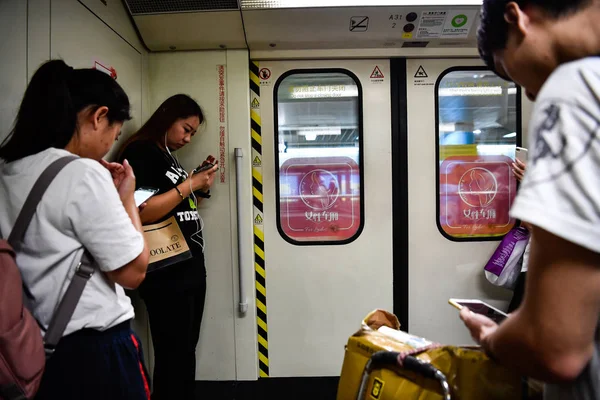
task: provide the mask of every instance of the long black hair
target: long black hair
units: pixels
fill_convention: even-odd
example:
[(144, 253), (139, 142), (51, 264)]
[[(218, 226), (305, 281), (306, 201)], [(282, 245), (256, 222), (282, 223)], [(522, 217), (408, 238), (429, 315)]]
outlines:
[(65, 148), (77, 131), (78, 113), (88, 108), (92, 113), (105, 105), (108, 109), (107, 116), (109, 123), (122, 122), (131, 119), (129, 98), (117, 82), (105, 73), (92, 69), (73, 69), (61, 60), (51, 60), (42, 65), (34, 74), (25, 92), (13, 129), (0, 146), (0, 158), (10, 162), (38, 153), (52, 147), (61, 149)]
[(204, 116), (200, 107), (196, 101), (189, 96), (184, 94), (176, 94), (165, 100), (157, 109), (142, 127), (123, 144), (119, 153), (118, 160), (127, 146), (136, 141), (149, 141), (159, 143), (164, 139), (165, 134), (168, 130), (177, 120), (195, 116), (199, 118), (200, 125), (204, 122)]

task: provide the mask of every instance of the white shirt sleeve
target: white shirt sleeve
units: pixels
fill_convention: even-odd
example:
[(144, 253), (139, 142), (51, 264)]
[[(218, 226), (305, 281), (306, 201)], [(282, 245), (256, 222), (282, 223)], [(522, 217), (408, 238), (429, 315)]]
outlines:
[(534, 111), (530, 127), (530, 154), (524, 181), (511, 212), (512, 216), (542, 228), (561, 238), (596, 252), (600, 252), (600, 138), (600, 75), (597, 68), (600, 64), (596, 61), (591, 65), (584, 63), (572, 64), (557, 71), (545, 85)]
[(69, 204), (67, 204), (67, 214), (75, 233), (86, 249), (91, 253), (101, 270), (106, 271), (113, 271), (129, 263), (140, 255), (144, 247), (144, 239), (142, 234), (136, 230), (120, 199), (109, 172), (97, 162), (92, 160), (77, 160), (78, 165), (85, 169), (80, 180), (69, 196)]

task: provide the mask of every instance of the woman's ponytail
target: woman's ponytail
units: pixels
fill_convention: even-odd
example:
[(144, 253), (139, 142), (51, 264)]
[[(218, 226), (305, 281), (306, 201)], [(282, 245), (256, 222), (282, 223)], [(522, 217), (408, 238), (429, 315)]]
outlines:
[(33, 76), (25, 92), (13, 129), (0, 147), (0, 158), (9, 162), (33, 155), (52, 147), (57, 148), (65, 148), (77, 130), (78, 113), (89, 107), (97, 108), (104, 106), (109, 107), (108, 118), (111, 123), (117, 121), (122, 122), (131, 118), (129, 112), (130, 107), (128, 98), (121, 87), (111, 78), (102, 72), (90, 69), (73, 69), (61, 60), (52, 60), (42, 65)]

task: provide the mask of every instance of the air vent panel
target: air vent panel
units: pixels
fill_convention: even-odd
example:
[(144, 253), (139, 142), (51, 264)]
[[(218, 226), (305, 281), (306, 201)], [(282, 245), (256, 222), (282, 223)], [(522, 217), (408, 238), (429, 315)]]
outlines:
[(404, 42), (402, 45), (403, 48), (425, 48), (430, 43), (427, 41), (413, 41), (411, 42)]
[(368, 7), (391, 6), (395, 7), (402, 6), (418, 6), (422, 7), (427, 6), (446, 7), (451, 6), (481, 6), (483, 0), (454, 0), (450, 2), (437, 0), (414, 0), (410, 1), (386, 0), (240, 0), (242, 10), (268, 9), (291, 8), (307, 8), (330, 7)]
[(133, 16), (140, 15), (189, 12), (212, 11), (239, 10), (238, 0), (125, 0)]

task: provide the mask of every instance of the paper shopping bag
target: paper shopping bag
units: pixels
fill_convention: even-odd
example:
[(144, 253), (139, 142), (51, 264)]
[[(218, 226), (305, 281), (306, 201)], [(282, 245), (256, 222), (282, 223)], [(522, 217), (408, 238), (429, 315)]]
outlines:
[(191, 258), (192, 256), (190, 249), (174, 216), (164, 221), (156, 224), (144, 226), (144, 235), (150, 250), (150, 260), (147, 272), (151, 272), (180, 262)]

